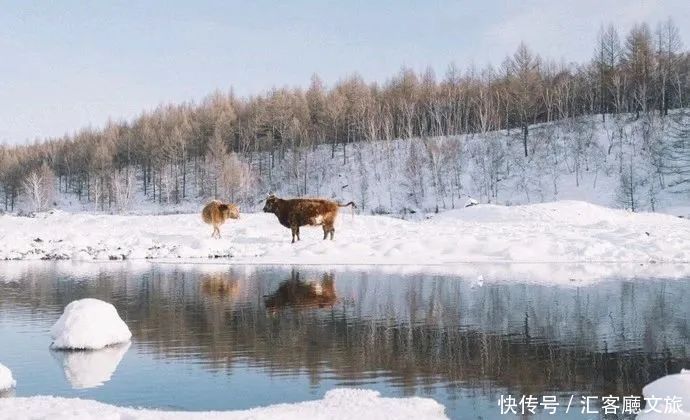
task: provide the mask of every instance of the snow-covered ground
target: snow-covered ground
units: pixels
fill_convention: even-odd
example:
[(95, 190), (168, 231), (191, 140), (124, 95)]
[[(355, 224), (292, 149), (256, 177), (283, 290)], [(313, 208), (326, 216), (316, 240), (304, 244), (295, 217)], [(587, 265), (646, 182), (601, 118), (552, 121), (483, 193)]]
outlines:
[(179, 261), (222, 257), (233, 263), (268, 264), (317, 264), (321, 265), (368, 264), (401, 266), (464, 263), (683, 263), (690, 262), (690, 221), (664, 214), (628, 212), (575, 201), (516, 206), (480, 205), (440, 213), (419, 221), (408, 221), (391, 217), (341, 214), (336, 225), (335, 241), (323, 241), (321, 227), (302, 227), (301, 242), (290, 244), (290, 231), (279, 225), (274, 214), (244, 214), (240, 220), (227, 222), (221, 229), (223, 236), (220, 240), (210, 238), (211, 227), (202, 223), (199, 214), (136, 216), (73, 214), (57, 211), (30, 218), (6, 215), (0, 217), (0, 259), (65, 259), (80, 260), (147, 259)]
[(336, 389), (326, 393), (322, 400), (312, 401), (290, 404), (280, 404), (240, 411), (212, 412), (177, 412), (123, 408), (88, 400), (47, 397), (16, 398), (0, 399), (0, 420), (30, 419), (82, 419), (125, 418), (133, 420), (194, 419), (244, 419), (295, 419), (299, 420), (314, 419), (445, 419), (444, 406), (430, 399), (416, 397), (404, 398), (383, 398), (377, 391), (352, 389)]

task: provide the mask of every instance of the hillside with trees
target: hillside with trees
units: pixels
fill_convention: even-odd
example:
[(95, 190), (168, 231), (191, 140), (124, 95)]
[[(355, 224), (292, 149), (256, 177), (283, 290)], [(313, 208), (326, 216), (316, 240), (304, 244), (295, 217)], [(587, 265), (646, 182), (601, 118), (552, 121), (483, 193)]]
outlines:
[(670, 19), (653, 27), (642, 22), (621, 36), (613, 26), (602, 27), (589, 63), (560, 63), (542, 57), (523, 44), (497, 67), (461, 69), (451, 64), (442, 77), (429, 70), (419, 73), (405, 67), (384, 83), (369, 83), (355, 73), (328, 87), (315, 74), (307, 88), (277, 88), (251, 97), (238, 97), (231, 92), (215, 92), (199, 102), (162, 105), (130, 121), (109, 121), (101, 128), (83, 128), (72, 134), (24, 145), (0, 147), (0, 199), (5, 212), (38, 211), (54, 206), (93, 211), (124, 212), (144, 208), (194, 208), (206, 198), (221, 197), (252, 208), (269, 190), (295, 196), (314, 195), (355, 199), (366, 212), (399, 214), (409, 211), (434, 211), (461, 206), (465, 196), (473, 196), (487, 202), (514, 203), (551, 200), (568, 195), (638, 211), (670, 206), (671, 196), (690, 197), (685, 190), (690, 180), (690, 121), (684, 115), (690, 93), (690, 54), (683, 46), (676, 25)]

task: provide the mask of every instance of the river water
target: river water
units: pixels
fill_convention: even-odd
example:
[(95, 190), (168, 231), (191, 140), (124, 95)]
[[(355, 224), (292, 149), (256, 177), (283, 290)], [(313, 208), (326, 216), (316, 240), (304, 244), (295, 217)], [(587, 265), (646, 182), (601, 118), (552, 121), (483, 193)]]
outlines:
[[(0, 263), (0, 362), (11, 368), (18, 383), (15, 396), (48, 395), (87, 398), (118, 405), (180, 410), (226, 410), (321, 398), (326, 391), (339, 386), (377, 389), (385, 396), (425, 396), (443, 403), (450, 418), (501, 418), (500, 396), (556, 396), (560, 418), (566, 406), (571, 400), (570, 417), (580, 418), (582, 396), (639, 396), (645, 383), (690, 366), (690, 282), (686, 280), (608, 280), (588, 285), (545, 285), (513, 280), (487, 283), (460, 277), (393, 273), (375, 268), (351, 270), (341, 268), (150, 264), (115, 264), (15, 263)], [(50, 328), (68, 303), (87, 296), (112, 302), (133, 333), (133, 343), (96, 352), (58, 352), (50, 350)], [(534, 418), (554, 418), (540, 408)]]

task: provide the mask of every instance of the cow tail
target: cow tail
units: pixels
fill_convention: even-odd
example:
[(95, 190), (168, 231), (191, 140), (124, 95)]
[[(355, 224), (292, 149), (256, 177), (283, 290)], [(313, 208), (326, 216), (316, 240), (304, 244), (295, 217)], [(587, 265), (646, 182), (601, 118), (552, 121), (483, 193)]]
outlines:
[(355, 203), (352, 201), (351, 201), (346, 204), (338, 204), (339, 207), (344, 207), (351, 206), (351, 215), (353, 221), (354, 219), (354, 211), (357, 207)]

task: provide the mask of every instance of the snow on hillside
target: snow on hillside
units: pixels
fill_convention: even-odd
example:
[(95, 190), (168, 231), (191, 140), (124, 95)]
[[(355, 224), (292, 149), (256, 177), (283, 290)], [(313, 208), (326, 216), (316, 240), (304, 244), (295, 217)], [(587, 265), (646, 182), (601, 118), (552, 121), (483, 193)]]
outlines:
[[(332, 159), (330, 146), (322, 146), (308, 153), (308, 161), (314, 167), (308, 172), (305, 190), (302, 173), (292, 163), (301, 157), (290, 154), (277, 164), (272, 177), (262, 177), (257, 188), (258, 198), (268, 190), (289, 196), (304, 195), (321, 195), (346, 201), (353, 200), (367, 213), (402, 215), (463, 207), (469, 197), (484, 203), (514, 205), (569, 200), (585, 201), (607, 207), (630, 208), (626, 194), (633, 194), (635, 210), (663, 212), (675, 215), (690, 216), (690, 193), (678, 177), (668, 172), (673, 163), (663, 150), (672, 140), (677, 121), (690, 122), (685, 110), (677, 110), (666, 120), (653, 116), (637, 119), (630, 115), (607, 116), (605, 123), (599, 115), (532, 125), (529, 130), (529, 157), (524, 156), (521, 130), (505, 130), (446, 137), (406, 139), (357, 143), (348, 146), (347, 160), (341, 148)], [(624, 191), (621, 181), (631, 170), (633, 191)]]
[[(258, 211), (268, 191), (281, 196), (320, 196), (346, 201), (354, 200), (364, 214), (390, 214), (407, 218), (412, 211), (417, 214), (462, 207), (470, 196), (484, 203), (512, 205), (568, 200), (579, 200), (615, 208), (630, 207), (621, 196), (631, 192), (622, 188), (622, 179), (629, 173), (632, 177), (634, 209), (690, 216), (690, 194), (677, 177), (669, 172), (670, 164), (662, 149), (671, 142), (671, 118), (681, 119), (685, 110), (679, 110), (666, 120), (653, 116), (637, 119), (630, 115), (608, 116), (604, 123), (599, 115), (530, 126), (529, 157), (524, 156), (520, 130), (435, 138), (382, 140), (349, 144), (344, 152), (339, 144), (333, 157), (329, 144), (294, 153), (288, 149), (284, 157), (276, 159), (274, 167), (268, 171), (269, 154), (256, 153), (251, 158), (254, 179), (240, 201), (244, 212)], [(191, 182), (182, 201), (152, 200), (151, 195), (143, 196), (141, 169), (136, 168), (136, 191), (124, 214), (164, 214), (197, 212), (209, 198), (198, 195), (200, 181), (190, 172), (186, 178)], [(80, 200), (73, 193), (59, 193), (56, 200), (57, 209), (74, 212), (118, 212), (115, 204), (87, 202), (84, 194)], [(28, 212), (32, 208), (23, 195), (15, 211)]]
[(280, 404), (240, 411), (210, 412), (180, 412), (123, 408), (88, 400), (51, 397), (40, 397), (0, 399), (0, 420), (7, 420), (20, 418), (43, 419), (84, 419), (125, 418), (134, 420), (193, 419), (221, 419), (225, 420), (240, 419), (295, 419), (299, 420), (316, 419), (446, 419), (444, 406), (431, 399), (418, 397), (400, 398), (383, 398), (377, 391), (353, 389), (337, 389), (327, 392), (322, 400), (311, 401), (289, 404)]
[(210, 238), (211, 228), (202, 222), (199, 214), (152, 216), (128, 216), (73, 214), (57, 211), (30, 218), (5, 215), (0, 217), (0, 259), (42, 259), (109, 260), (119, 259), (182, 260), (226, 258), (233, 263), (266, 264), (317, 264), (321, 265), (368, 264), (405, 266), (475, 262), (496, 263), (589, 263), (600, 262), (619, 263), (690, 262), (690, 224), (688, 220), (663, 214), (626, 212), (577, 201), (517, 206), (480, 205), (444, 212), (424, 220), (409, 221), (391, 217), (341, 214), (336, 225), (335, 241), (323, 241), (321, 227), (302, 227), (301, 241), (292, 245), (290, 231), (279, 225), (274, 215), (261, 213), (244, 214), (240, 220), (227, 222), (221, 229), (223, 237), (219, 240)]

